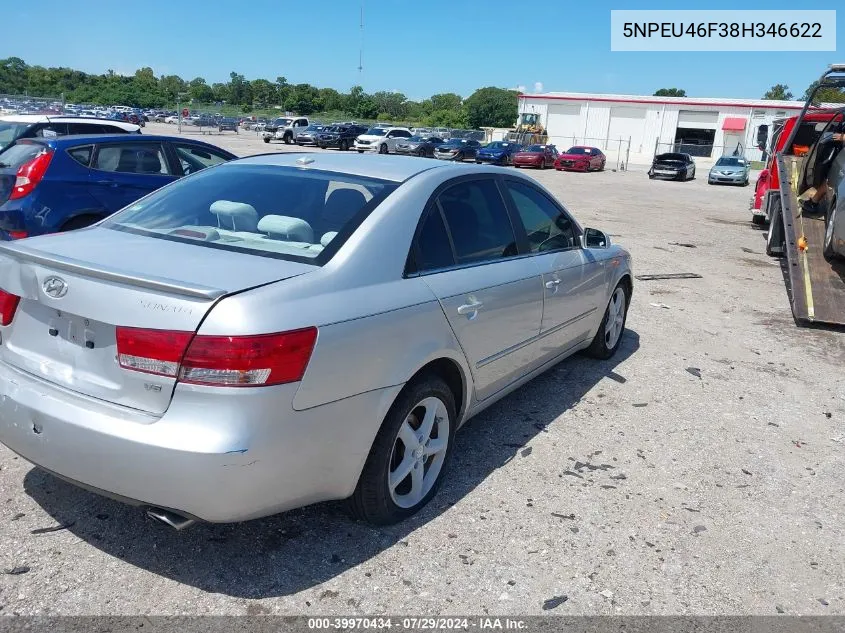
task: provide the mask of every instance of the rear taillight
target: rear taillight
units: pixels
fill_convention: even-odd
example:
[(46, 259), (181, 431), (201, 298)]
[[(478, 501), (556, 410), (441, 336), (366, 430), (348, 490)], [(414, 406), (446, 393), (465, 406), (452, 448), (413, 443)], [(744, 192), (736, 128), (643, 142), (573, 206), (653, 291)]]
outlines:
[(208, 336), (178, 331), (154, 330), (118, 327), (116, 333), (119, 365), (126, 369), (177, 378), (180, 382), (216, 386), (248, 387), (280, 384), (298, 381), (303, 376), (315, 344), (318, 329), (314, 327), (280, 333), (249, 336)]
[(0, 325), (4, 326), (8, 326), (12, 321), (20, 300), (19, 296), (12, 294), (0, 289)]
[(13, 239), (22, 239), (27, 237), (28, 235), (27, 231), (23, 230), (9, 230), (8, 232), (9, 236)]
[(20, 166), (16, 174), (16, 180), (9, 198), (14, 199), (23, 198), (32, 192), (44, 176), (52, 159), (53, 153), (52, 149), (45, 149), (45, 151), (29, 161)]

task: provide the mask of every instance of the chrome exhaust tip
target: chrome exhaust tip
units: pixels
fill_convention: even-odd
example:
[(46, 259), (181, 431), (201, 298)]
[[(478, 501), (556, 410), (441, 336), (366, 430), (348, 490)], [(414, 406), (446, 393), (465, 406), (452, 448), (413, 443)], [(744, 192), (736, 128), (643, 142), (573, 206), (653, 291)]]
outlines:
[(176, 530), (180, 531), (189, 527), (196, 523), (196, 519), (191, 519), (170, 511), (159, 508), (148, 508), (146, 512), (147, 516)]

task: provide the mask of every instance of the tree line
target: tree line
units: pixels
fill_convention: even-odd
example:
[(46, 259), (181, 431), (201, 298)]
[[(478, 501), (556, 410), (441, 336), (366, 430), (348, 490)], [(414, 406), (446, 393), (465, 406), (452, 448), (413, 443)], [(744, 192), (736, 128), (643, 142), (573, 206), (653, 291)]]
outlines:
[[(845, 103), (845, 89), (834, 87), (824, 87), (813, 98), (813, 104), (826, 103)], [(790, 90), (788, 85), (782, 84), (774, 84), (762, 97), (763, 100), (782, 100), (786, 101), (794, 99), (794, 95)], [(686, 97), (685, 90), (676, 88), (661, 88), (654, 93), (655, 96)], [(818, 79), (810, 84), (798, 100), (806, 102), (812, 92), (818, 86)]]
[(437, 94), (421, 101), (412, 101), (401, 93), (384, 91), (367, 94), (361, 86), (354, 86), (346, 94), (331, 88), (320, 88), (306, 83), (292, 84), (282, 75), (273, 80), (263, 79), (248, 80), (241, 74), (231, 71), (228, 82), (209, 84), (202, 76), (187, 80), (177, 75), (156, 75), (152, 68), (145, 67), (126, 77), (110, 70), (103, 74), (92, 74), (64, 67), (49, 68), (29, 65), (18, 57), (0, 59), (0, 94), (24, 94), (35, 97), (64, 97), (67, 102), (103, 105), (126, 105), (144, 108), (174, 108), (178, 104), (224, 104), (246, 113), (267, 111), (279, 108), (302, 115), (331, 112), (356, 118), (416, 122), (426, 125), (456, 128), (512, 127), (517, 119), (517, 91), (492, 87), (481, 88), (465, 99), (454, 93)]

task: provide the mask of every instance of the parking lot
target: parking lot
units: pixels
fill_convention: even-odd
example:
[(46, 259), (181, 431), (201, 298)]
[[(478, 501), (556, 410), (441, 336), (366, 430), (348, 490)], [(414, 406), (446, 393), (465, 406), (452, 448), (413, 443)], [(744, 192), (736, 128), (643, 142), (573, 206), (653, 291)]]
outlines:
[[(548, 170), (530, 172), (562, 200), (583, 225), (604, 229), (632, 251), (635, 274), (698, 273), (702, 278), (636, 282), (623, 347), (611, 361), (570, 358), (476, 417), (458, 433), (452, 469), (437, 497), (413, 519), (392, 527), (374, 528), (349, 520), (341, 504), (328, 503), (238, 525), (198, 525), (179, 533), (147, 519), (142, 511), (82, 491), (36, 469), (0, 445), (0, 614), (470, 614), (819, 614), (845, 613), (842, 508), (845, 436), (845, 333), (794, 326), (779, 263), (765, 255), (763, 232), (752, 226), (747, 208), (752, 187), (708, 187), (704, 170), (691, 182), (650, 181), (643, 171), (573, 174)], [(206, 135), (206, 140), (239, 154), (299, 149), (243, 132)], [(149, 124), (143, 133), (175, 133), (175, 125)]]

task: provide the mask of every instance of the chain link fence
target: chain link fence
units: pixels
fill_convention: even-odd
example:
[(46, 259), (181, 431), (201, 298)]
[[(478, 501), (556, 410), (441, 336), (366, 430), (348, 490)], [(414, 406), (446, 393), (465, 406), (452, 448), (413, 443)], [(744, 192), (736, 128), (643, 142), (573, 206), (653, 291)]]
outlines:
[(747, 147), (740, 143), (726, 145), (671, 142), (655, 142), (654, 156), (665, 153), (683, 153), (688, 154), (695, 158), (709, 159), (714, 162), (723, 156), (731, 156), (742, 157), (750, 161), (763, 161), (764, 152), (757, 147)]

